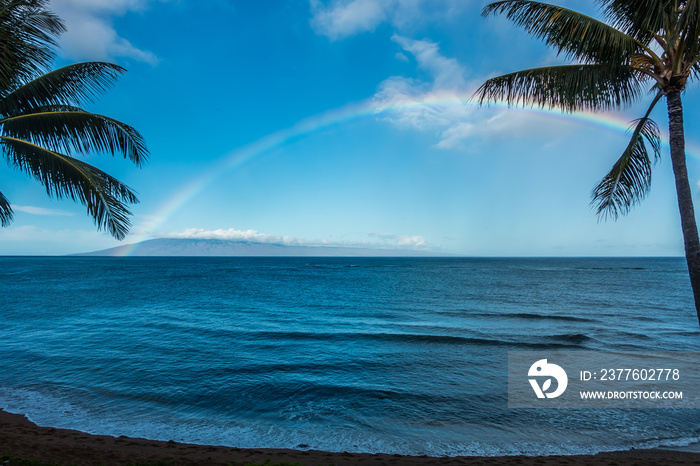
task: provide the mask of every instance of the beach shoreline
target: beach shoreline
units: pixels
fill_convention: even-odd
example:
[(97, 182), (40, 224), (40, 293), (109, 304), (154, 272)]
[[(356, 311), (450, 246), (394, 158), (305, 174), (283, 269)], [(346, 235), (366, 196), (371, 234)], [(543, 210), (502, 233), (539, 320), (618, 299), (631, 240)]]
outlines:
[(230, 464), (263, 463), (269, 459), (272, 464), (281, 462), (300, 463), (305, 466), (330, 465), (340, 466), (357, 464), (394, 465), (536, 465), (543, 466), (566, 465), (617, 465), (632, 464), (641, 466), (654, 465), (700, 465), (700, 453), (676, 450), (653, 449), (601, 453), (594, 455), (556, 456), (448, 457), (410, 456), (387, 454), (332, 452), (310, 450), (267, 449), (263, 448), (245, 449), (235, 447), (188, 444), (171, 441), (160, 441), (120, 436), (96, 435), (74, 430), (38, 426), (22, 415), (10, 413), (0, 410), (0, 455), (63, 464), (86, 465), (122, 466), (130, 462), (143, 462), (168, 461), (175, 465), (198, 465), (225, 466)]

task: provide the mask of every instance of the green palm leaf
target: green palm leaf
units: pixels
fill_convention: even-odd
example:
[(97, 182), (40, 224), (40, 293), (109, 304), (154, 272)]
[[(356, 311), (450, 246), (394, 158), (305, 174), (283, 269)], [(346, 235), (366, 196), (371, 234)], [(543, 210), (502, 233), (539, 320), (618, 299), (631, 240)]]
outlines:
[(556, 48), (559, 53), (563, 53), (570, 58), (587, 62), (607, 62), (622, 63), (642, 47), (630, 36), (609, 25), (577, 12), (562, 7), (534, 1), (518, 0), (505, 0), (492, 3), (485, 7), (482, 12), (483, 16), (500, 13), (534, 36), (543, 39), (547, 44)]
[[(106, 229), (116, 238), (123, 239), (130, 225), (127, 203), (139, 202), (133, 192), (119, 181), (95, 167), (66, 154), (84, 154), (93, 152), (119, 154), (139, 165), (147, 160), (148, 154), (143, 137), (132, 127), (112, 118), (88, 112), (81, 108), (111, 87), (125, 70), (117, 65), (99, 62), (78, 63), (47, 72), (55, 55), (58, 36), (66, 30), (60, 19), (48, 10), (49, 0), (0, 0), (0, 151), (11, 165), (31, 175), (42, 183), (51, 197), (66, 197), (83, 203), (99, 228)], [(0, 225), (6, 226), (11, 222), (13, 214), (10, 202), (0, 192)]]
[(681, 58), (692, 64), (696, 63), (698, 54), (700, 54), (700, 0), (687, 0), (684, 5), (679, 21), (679, 40), (683, 45), (683, 50)]
[(26, 141), (4, 136), (0, 136), (4, 154), (10, 164), (31, 175), (43, 184), (49, 196), (60, 198), (66, 197), (85, 205), (89, 213), (94, 219), (98, 229), (105, 229), (117, 239), (123, 239), (127, 233), (130, 226), (129, 217), (131, 213), (125, 203), (138, 203), (136, 196), (126, 185), (99, 169), (72, 157), (54, 152)]
[[(145, 161), (148, 154), (143, 137), (133, 128), (112, 118), (83, 111), (74, 107), (58, 106), (56, 107), (41, 107), (28, 114), (7, 118), (0, 120), (2, 127), (2, 134), (17, 139), (25, 140), (44, 147), (55, 152), (77, 152), (83, 154), (97, 152), (119, 153), (139, 165)], [(69, 107), (73, 110), (64, 110)]]
[(631, 208), (642, 200), (648, 192), (651, 184), (652, 163), (647, 144), (651, 147), (655, 161), (659, 159), (661, 150), (660, 131), (655, 122), (649, 118), (650, 113), (663, 94), (659, 92), (643, 118), (638, 119), (633, 122), (634, 130), (630, 141), (622, 155), (613, 166), (610, 171), (593, 190), (591, 203), (597, 207), (597, 214), (604, 218), (609, 217), (616, 218), (620, 215), (628, 213)]
[(656, 31), (671, 31), (675, 27), (670, 21), (674, 7), (679, 2), (675, 0), (598, 0), (603, 7), (603, 14), (610, 21), (612, 25), (645, 44), (652, 40)]
[(640, 76), (631, 67), (623, 66), (582, 64), (547, 67), (519, 71), (487, 80), (475, 93), (473, 98), (481, 105), (487, 102), (504, 101), (511, 105), (533, 105), (542, 107), (557, 108), (567, 111), (609, 109), (627, 105), (637, 98), (642, 92)]
[(43, 0), (16, 0), (14, 1), (4, 1), (0, 7), (0, 95), (6, 94), (8, 90), (14, 88), (19, 83), (31, 78), (49, 67), (55, 55), (54, 49), (58, 35), (65, 31), (64, 25), (57, 16), (45, 9), (49, 1)]
[(13, 211), (10, 203), (8, 199), (0, 191), (0, 225), (3, 227), (7, 227), (11, 222), (13, 218)]
[(700, 64), (696, 61), (700, 60), (700, 56), (699, 55), (693, 63), (695, 63), (694, 64), (691, 69), (691, 73), (690, 75), (691, 77), (696, 79), (700, 79)]
[(114, 84), (119, 76), (125, 71), (122, 67), (113, 64), (100, 62), (88, 62), (70, 65), (51, 71), (32, 80), (9, 93), (0, 100), (0, 115), (10, 116), (22, 113), (32, 108), (49, 105), (80, 105), (91, 102)]

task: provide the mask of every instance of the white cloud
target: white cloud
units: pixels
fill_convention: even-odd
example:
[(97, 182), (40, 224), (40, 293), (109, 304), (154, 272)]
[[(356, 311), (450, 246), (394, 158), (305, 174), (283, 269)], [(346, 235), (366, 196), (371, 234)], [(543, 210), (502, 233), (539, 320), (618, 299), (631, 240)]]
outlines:
[(400, 76), (392, 76), (380, 83), (372, 101), (375, 111), (393, 124), (403, 129), (434, 132), (439, 141), (434, 146), (441, 149), (463, 148), (475, 141), (488, 141), (506, 134), (510, 136), (522, 136), (550, 134), (558, 129), (550, 123), (547, 128), (542, 128), (542, 120), (529, 113), (510, 110), (502, 110), (495, 114), (468, 104), (468, 100), (485, 78), (468, 79), (468, 70), (455, 59), (446, 57), (440, 53), (439, 45), (429, 40), (416, 40), (397, 35), (391, 38), (406, 52), (414, 57), (418, 68), (426, 73), (428, 78), (424, 81)]
[(482, 141), (491, 142), (505, 136), (511, 138), (548, 137), (550, 145), (556, 136), (561, 137), (567, 123), (563, 121), (557, 121), (532, 113), (515, 111), (515, 109), (500, 111), (494, 115), (479, 109), (472, 108), (467, 119), (455, 119), (439, 133), (440, 140), (435, 146), (441, 149), (449, 149), (463, 146), (468, 141)]
[(454, 148), (463, 137), (458, 136), (472, 126), (474, 109), (466, 105), (446, 106), (439, 104), (443, 101), (466, 100), (457, 96), (464, 95), (469, 86), (466, 80), (466, 69), (455, 60), (441, 55), (437, 44), (428, 40), (415, 40), (396, 35), (391, 39), (402, 47), (404, 52), (410, 53), (415, 59), (418, 67), (426, 72), (431, 80), (426, 82), (394, 75), (381, 83), (372, 101), (378, 113), (386, 113), (388, 120), (402, 128), (436, 132), (441, 137), (437, 146), (443, 148)]
[(355, 0), (348, 2), (336, 2), (332, 7), (324, 6), (319, 0), (311, 0), (311, 6), (313, 14), (312, 25), (316, 31), (334, 40), (342, 38), (361, 32), (373, 31), (386, 17), (385, 5), (389, 1), (365, 0)]
[(359, 33), (373, 31), (382, 23), (390, 24), (396, 32), (391, 39), (401, 48), (395, 55), (396, 60), (409, 62), (409, 56), (415, 60), (418, 69), (427, 75), (422, 80), (413, 77), (391, 76), (379, 84), (372, 101), (375, 110), (381, 117), (402, 129), (433, 132), (437, 139), (435, 147), (442, 149), (474, 149), (474, 141), (491, 141), (506, 134), (513, 136), (550, 135), (556, 132), (555, 125), (542, 126), (542, 119), (525, 112), (501, 110), (496, 113), (477, 108), (467, 102), (477, 88), (487, 77), (470, 77), (468, 70), (457, 60), (441, 54), (439, 44), (428, 39), (420, 40), (413, 39), (402, 33), (402, 29), (412, 32), (418, 24), (435, 23), (458, 14), (460, 10), (478, 8), (474, 3), (455, 0), (330, 0), (324, 3), (320, 0), (310, 0), (312, 16), (311, 23), (317, 33), (328, 36), (332, 40), (339, 40)]
[(440, 134), (441, 139), (436, 145), (437, 148), (448, 149), (459, 146), (461, 142), (474, 136), (478, 128), (478, 126), (473, 123), (466, 121), (456, 121)]
[(385, 243), (393, 244), (399, 247), (404, 247), (419, 248), (428, 246), (427, 239), (420, 235), (405, 236), (387, 233), (369, 233), (368, 235), (378, 238)]
[(399, 60), (407, 63), (409, 61), (408, 57), (404, 54), (400, 52), (398, 52), (395, 54), (395, 58)]
[(73, 216), (74, 214), (70, 212), (58, 210), (31, 206), (11, 205), (12, 209), (17, 212), (22, 212), (35, 215), (48, 216)]
[(332, 40), (339, 40), (360, 33), (373, 31), (384, 21), (399, 30), (405, 28), (435, 20), (436, 16), (447, 17), (454, 14), (455, 9), (465, 8), (469, 2), (464, 2), (460, 0), (334, 0), (324, 3), (320, 0), (310, 0), (312, 18), (310, 23), (317, 33), (328, 37)]
[(463, 66), (459, 64), (457, 60), (452, 58), (448, 58), (440, 54), (438, 44), (427, 40), (414, 40), (394, 34), (392, 40), (400, 45), (405, 51), (410, 53), (414, 56), (419, 67), (428, 72), (434, 78), (433, 87), (440, 89), (451, 89), (456, 90), (463, 89), (466, 84), (465, 77), (466, 71)]
[(155, 234), (156, 237), (165, 238), (190, 239), (212, 239), (238, 241), (244, 241), (256, 243), (275, 244), (281, 244), (293, 246), (322, 246), (378, 248), (424, 249), (432, 247), (424, 237), (419, 235), (399, 235), (388, 233), (368, 233), (367, 236), (372, 237), (373, 241), (333, 241), (325, 239), (317, 240), (309, 240), (297, 238), (293, 236), (284, 236), (261, 233), (255, 230), (238, 230), (234, 228), (227, 229), (207, 230), (196, 228), (190, 228), (180, 232)]
[(60, 16), (65, 22), (67, 30), (60, 38), (61, 51), (67, 58), (75, 60), (113, 60), (118, 57), (131, 58), (154, 65), (159, 61), (153, 53), (138, 48), (117, 33), (113, 26), (113, 17), (122, 15), (130, 11), (142, 11), (152, 0), (51, 0), (50, 9)]
[(217, 239), (222, 240), (245, 241), (260, 243), (267, 243), (296, 245), (301, 244), (296, 238), (289, 236), (282, 236), (260, 233), (255, 230), (238, 230), (233, 228), (227, 229), (207, 230), (196, 228), (189, 228), (182, 232), (177, 232), (166, 234), (159, 234), (158, 237), (188, 239)]

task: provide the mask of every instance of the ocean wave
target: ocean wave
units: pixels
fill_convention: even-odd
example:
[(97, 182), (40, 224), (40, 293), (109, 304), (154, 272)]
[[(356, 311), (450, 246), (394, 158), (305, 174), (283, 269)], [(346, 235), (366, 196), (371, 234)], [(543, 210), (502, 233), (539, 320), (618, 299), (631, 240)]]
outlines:
[(573, 333), (569, 334), (565, 334), (553, 335), (550, 338), (561, 341), (577, 343), (581, 343), (594, 340), (594, 338), (581, 333)]
[[(415, 333), (365, 333), (343, 332), (297, 332), (265, 331), (249, 334), (252, 338), (267, 341), (324, 341), (332, 342), (349, 341), (376, 341), (421, 344), (425, 343), (430, 344), (492, 346), (502, 346), (524, 348), (550, 349), (578, 347), (581, 342), (592, 341), (591, 337), (581, 334), (567, 334), (538, 337), (527, 336), (527, 340), (521, 339), (506, 339)], [(536, 338), (540, 341), (530, 341)]]
[[(612, 430), (606, 435), (604, 431), (587, 433), (539, 424), (521, 426), (516, 430), (508, 431), (487, 423), (443, 430), (440, 426), (418, 425), (406, 426), (392, 432), (382, 432), (378, 427), (379, 419), (367, 419), (363, 422), (328, 422), (321, 425), (301, 421), (298, 416), (290, 416), (287, 424), (262, 420), (255, 422), (235, 420), (211, 413), (200, 417), (163, 411), (143, 413), (127, 407), (110, 412), (33, 390), (3, 387), (0, 391), (0, 407), (9, 412), (26, 415), (31, 421), (43, 426), (74, 429), (94, 434), (117, 436), (121, 435), (167, 441), (172, 440), (197, 444), (224, 445), (242, 448), (281, 448), (417, 455), (444, 456), (504, 456), (525, 455), (534, 456), (595, 454), (600, 452), (663, 447), (684, 447), (700, 442), (697, 430), (685, 435), (650, 436), (633, 439)], [(364, 391), (362, 395), (400, 397), (399, 392)], [(318, 405), (312, 404), (305, 408), (309, 412), (318, 412)], [(337, 387), (319, 387), (331, 394)], [(366, 424), (367, 429), (357, 429), (358, 424)]]
[(489, 313), (485, 312), (479, 313), (465, 313), (465, 317), (474, 317), (499, 319), (501, 318), (531, 320), (536, 321), (540, 320), (545, 321), (585, 322), (596, 322), (596, 319), (585, 317), (566, 315), (551, 315), (522, 312), (495, 312)]

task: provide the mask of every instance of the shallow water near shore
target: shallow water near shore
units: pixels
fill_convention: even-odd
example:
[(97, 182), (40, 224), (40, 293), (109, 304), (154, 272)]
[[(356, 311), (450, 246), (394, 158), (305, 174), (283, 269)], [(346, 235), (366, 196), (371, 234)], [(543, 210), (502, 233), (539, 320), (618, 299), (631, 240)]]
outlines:
[(39, 424), (83, 430), (87, 432), (242, 447), (293, 448), (440, 456), (447, 455), (571, 454), (694, 443), (700, 438), (698, 409), (575, 410), (507, 409), (507, 354), (509, 350), (700, 351), (700, 335), (683, 258), (578, 259), (336, 258), (0, 258), (4, 303), (0, 309), (0, 407), (25, 415)]

